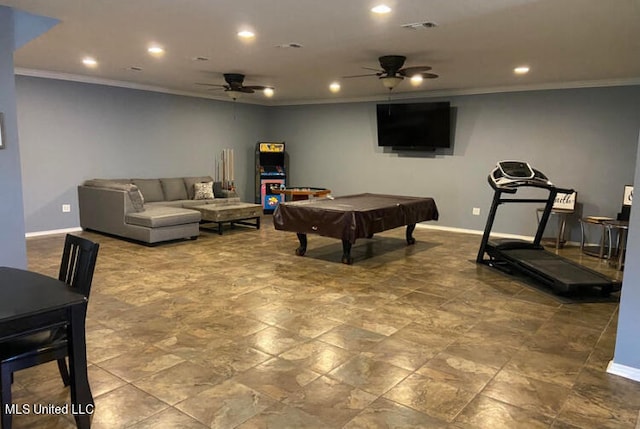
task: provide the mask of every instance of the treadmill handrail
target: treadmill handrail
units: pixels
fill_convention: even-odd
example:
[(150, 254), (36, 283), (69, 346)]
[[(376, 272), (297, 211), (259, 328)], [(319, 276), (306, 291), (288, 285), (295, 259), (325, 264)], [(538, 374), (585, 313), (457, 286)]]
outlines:
[(554, 188), (559, 193), (571, 194), (576, 191), (571, 188), (563, 188), (557, 187), (548, 181), (542, 181), (538, 179), (511, 181), (509, 183), (501, 184), (496, 183), (491, 175), (488, 176), (488, 181), (490, 185), (494, 190), (506, 193), (515, 194), (520, 187), (531, 187), (549, 190)]

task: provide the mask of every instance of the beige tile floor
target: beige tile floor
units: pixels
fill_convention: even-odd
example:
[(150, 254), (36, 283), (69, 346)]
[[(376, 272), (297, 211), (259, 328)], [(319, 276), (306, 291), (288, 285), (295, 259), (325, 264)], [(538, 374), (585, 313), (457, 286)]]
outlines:
[[(295, 257), (296, 234), (275, 231), (267, 215), (260, 230), (239, 227), (221, 236), (203, 231), (198, 240), (147, 247), (93, 233), (78, 233), (101, 244), (89, 306), (87, 330), (89, 373), (96, 408), (92, 428), (131, 428), (240, 429), (333, 428), (636, 428), (640, 406), (640, 383), (607, 374), (604, 369), (614, 353), (618, 300), (566, 300), (474, 263), (480, 237), (418, 228), (414, 234), (418, 244), (406, 247), (403, 228), (386, 232), (354, 245), (355, 265), (342, 265), (340, 241), (311, 235), (306, 257)], [(55, 363), (15, 373), (14, 400), (22, 404), (68, 403), (70, 394), (60, 381)], [(27, 239), (30, 269), (56, 276), (63, 235)], [(14, 428), (74, 428), (68, 415), (15, 415)], [(616, 276), (603, 262), (569, 248), (561, 252)]]

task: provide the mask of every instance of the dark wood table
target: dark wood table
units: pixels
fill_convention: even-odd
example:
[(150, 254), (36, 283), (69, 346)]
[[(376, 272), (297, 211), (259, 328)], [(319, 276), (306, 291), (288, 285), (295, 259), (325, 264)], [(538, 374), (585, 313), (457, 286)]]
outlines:
[(21, 269), (0, 267), (0, 347), (2, 341), (54, 327), (67, 326), (69, 367), (71, 383), (71, 403), (68, 412), (73, 413), (78, 429), (90, 428), (90, 418), (94, 408), (94, 403), (88, 380), (87, 369), (85, 330), (85, 319), (88, 299), (57, 279)]
[(406, 225), (406, 240), (409, 245), (414, 244), (415, 240), (412, 236), (416, 223), (425, 221), (438, 219), (438, 212), (435, 202), (432, 198), (386, 195), (366, 193), (340, 197), (280, 203), (274, 212), (273, 219), (275, 229), (296, 232), (300, 245), (296, 250), (297, 256), (304, 256), (307, 248), (307, 234), (311, 233), (341, 239), (343, 246), (342, 263), (352, 264), (351, 248), (358, 238), (370, 238), (376, 233)]

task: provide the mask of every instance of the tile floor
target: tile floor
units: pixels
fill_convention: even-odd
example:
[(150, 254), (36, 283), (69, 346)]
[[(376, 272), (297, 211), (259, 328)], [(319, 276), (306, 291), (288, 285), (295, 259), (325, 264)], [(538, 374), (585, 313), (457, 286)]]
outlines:
[[(198, 240), (147, 247), (93, 233), (78, 233), (101, 243), (87, 321), (89, 376), (95, 399), (94, 428), (274, 429), (299, 428), (510, 428), (636, 428), (640, 406), (640, 384), (604, 372), (614, 352), (618, 299), (574, 302), (562, 299), (474, 263), (480, 236), (417, 228), (415, 246), (405, 246), (403, 229), (389, 231), (354, 245), (355, 265), (342, 265), (340, 241), (311, 235), (306, 257), (295, 257), (296, 234), (275, 231), (267, 215), (260, 230), (239, 227), (221, 236), (204, 231)], [(54, 363), (16, 373), (13, 391), (16, 403), (63, 404), (69, 401), (69, 392), (61, 383)], [(27, 239), (30, 269), (56, 276), (63, 235)], [(68, 415), (15, 415), (14, 428), (71, 428), (75, 426)], [(606, 264), (585, 255), (584, 262), (607, 271)], [(566, 249), (564, 253), (582, 260), (577, 249)]]

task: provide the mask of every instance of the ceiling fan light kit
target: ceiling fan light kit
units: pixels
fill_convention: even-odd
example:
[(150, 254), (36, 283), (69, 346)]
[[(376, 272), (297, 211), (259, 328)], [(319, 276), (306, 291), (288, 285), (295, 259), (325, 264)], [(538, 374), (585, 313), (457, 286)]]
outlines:
[(263, 91), (264, 96), (269, 97), (273, 97), (275, 88), (271, 86), (255, 85), (249, 85), (245, 86), (243, 83), (245, 78), (245, 74), (235, 73), (227, 73), (223, 74), (226, 84), (195, 83), (201, 85), (215, 87), (212, 89), (217, 89), (224, 90), (229, 98), (236, 100), (241, 98), (242, 94), (253, 93), (257, 90)]
[(382, 77), (380, 78), (384, 87), (390, 90), (394, 89), (403, 79), (402, 77), (392, 76), (388, 76), (390, 77)]
[(378, 58), (382, 70), (376, 71), (376, 73), (361, 75), (345, 76), (345, 78), (349, 78), (369, 76), (377, 76), (380, 80), (385, 88), (392, 90), (405, 78), (411, 78), (412, 84), (419, 85), (423, 79), (433, 79), (439, 76), (430, 72), (431, 66), (416, 66), (403, 68), (406, 58), (405, 56), (397, 55), (385, 55)]

